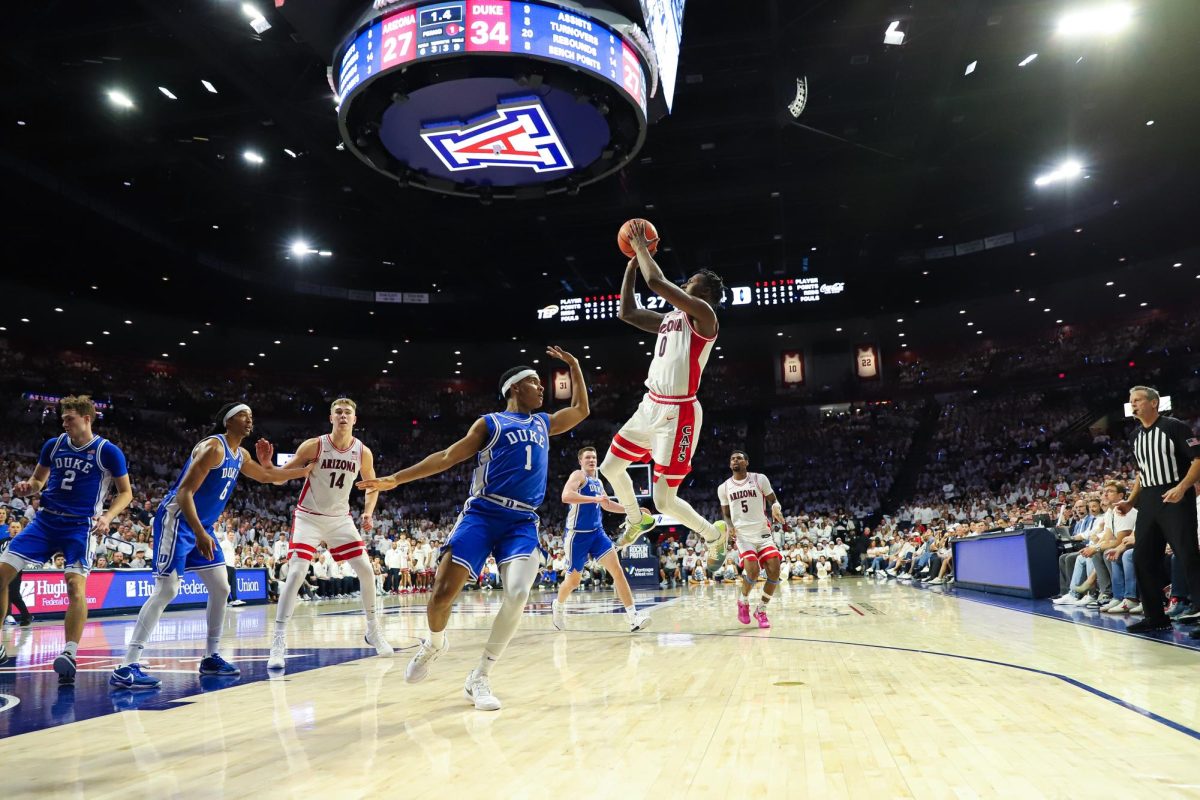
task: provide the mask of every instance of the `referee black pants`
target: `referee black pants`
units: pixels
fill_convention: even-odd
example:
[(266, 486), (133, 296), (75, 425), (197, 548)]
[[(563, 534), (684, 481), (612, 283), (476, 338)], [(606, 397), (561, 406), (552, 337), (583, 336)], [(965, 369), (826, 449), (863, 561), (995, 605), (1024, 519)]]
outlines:
[(1156, 623), (1165, 623), (1169, 619), (1165, 616), (1163, 591), (1168, 579), (1163, 569), (1164, 548), (1169, 544), (1179, 563), (1180, 571), (1186, 580), (1189, 596), (1195, 598), (1200, 597), (1200, 547), (1197, 540), (1197, 511), (1195, 489), (1189, 489), (1178, 504), (1163, 502), (1163, 495), (1171, 486), (1140, 490), (1137, 505), (1138, 512), (1135, 529), (1134, 567), (1146, 621)]
[[(18, 571), (11, 581), (8, 590), (8, 595), (11, 606), (19, 612), (18, 621), (31, 619), (30, 613), (20, 593), (23, 571)], [(10, 610), (5, 609), (5, 616)]]

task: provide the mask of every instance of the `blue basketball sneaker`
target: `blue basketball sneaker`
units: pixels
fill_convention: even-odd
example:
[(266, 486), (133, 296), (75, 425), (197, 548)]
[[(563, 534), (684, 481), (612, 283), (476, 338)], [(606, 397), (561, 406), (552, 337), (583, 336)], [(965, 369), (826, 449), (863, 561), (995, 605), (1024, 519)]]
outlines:
[(226, 661), (217, 654), (214, 654), (204, 658), (200, 663), (199, 669), (200, 675), (214, 675), (231, 677), (240, 675), (240, 670), (235, 666)]
[(117, 667), (111, 674), (108, 685), (124, 689), (137, 690), (148, 690), (160, 688), (161, 680), (145, 673), (139, 664), (135, 664)]

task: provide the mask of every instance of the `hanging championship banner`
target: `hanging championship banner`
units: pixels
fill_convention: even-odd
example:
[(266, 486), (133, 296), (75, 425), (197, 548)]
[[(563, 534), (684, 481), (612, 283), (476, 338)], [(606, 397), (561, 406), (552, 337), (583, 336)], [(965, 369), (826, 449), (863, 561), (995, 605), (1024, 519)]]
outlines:
[(855, 366), (857, 377), (862, 380), (877, 380), (880, 376), (880, 368), (878, 350), (873, 344), (857, 345), (855, 356)]
[(782, 383), (786, 385), (802, 385), (805, 381), (803, 351), (786, 351), (781, 353), (781, 369)]
[(553, 376), (554, 394), (555, 400), (570, 400), (572, 395), (572, 390), (570, 374), (568, 370), (555, 370)]

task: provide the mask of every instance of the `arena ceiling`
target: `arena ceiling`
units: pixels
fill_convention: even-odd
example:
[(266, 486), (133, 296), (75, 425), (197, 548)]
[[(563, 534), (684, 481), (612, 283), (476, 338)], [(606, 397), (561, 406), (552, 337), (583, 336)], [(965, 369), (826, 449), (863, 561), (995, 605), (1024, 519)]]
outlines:
[[(6, 290), (61, 294), (96, 316), (118, 309), (291, 332), (318, 326), (342, 336), (464, 338), (503, 326), (523, 335), (536, 329), (533, 310), (557, 297), (617, 290), (624, 261), (614, 247), (615, 229), (629, 216), (648, 216), (664, 235), (661, 264), (674, 277), (704, 265), (739, 283), (810, 273), (848, 284), (838, 302), (763, 311), (763, 323), (820, 322), (912, 312), (919, 297), (924, 311), (1160, 260), (1193, 244), (1195, 235), (1200, 4), (1133, 2), (1134, 22), (1118, 36), (1069, 37), (1054, 29), (1064, 11), (1088, 3), (939, 0), (837, 2), (768, 0), (688, 3), (674, 113), (651, 127), (644, 149), (624, 171), (571, 197), (483, 204), (397, 187), (341, 150), (324, 60), (277, 10), (260, 3), (271, 28), (258, 34), (235, 0), (143, 0), (119, 4), (45, 2), (11, 5), (4, 28), (4, 117), (0, 125), (0, 158), (6, 181)], [(297, 282), (340, 289), (430, 293), (430, 307), (365, 304), (296, 293)], [(1072, 158), (1081, 165), (1077, 179), (1038, 187), (1033, 180)], [(800, 77), (808, 79), (809, 101), (798, 119), (786, 111)], [(1001, 314), (989, 330), (1030, 323), (1016, 314)], [(315, 252), (299, 257), (290, 248), (300, 238)], [(904, 43), (883, 43), (891, 22)], [(62, 332), (49, 314), (42, 334)], [(978, 253), (972, 243), (1001, 242)], [(17, 324), (11, 307), (0, 323)]]

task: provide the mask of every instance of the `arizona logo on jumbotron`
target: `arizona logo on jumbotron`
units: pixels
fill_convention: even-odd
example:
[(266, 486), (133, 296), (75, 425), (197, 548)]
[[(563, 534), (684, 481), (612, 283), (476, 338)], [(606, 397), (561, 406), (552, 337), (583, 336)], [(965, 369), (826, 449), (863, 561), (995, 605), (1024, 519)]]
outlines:
[(530, 168), (538, 172), (573, 169), (573, 164), (560, 137), (540, 101), (535, 98), (524, 98), (500, 104), (484, 116), (464, 123), (435, 124), (422, 129), (421, 136), (449, 170), (458, 171), (497, 166)]

